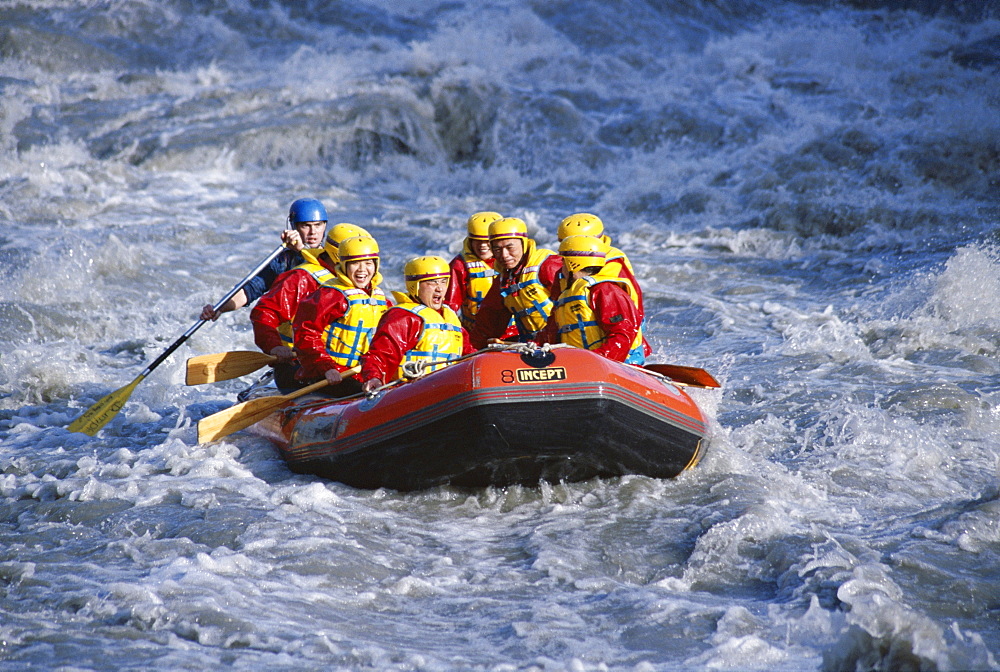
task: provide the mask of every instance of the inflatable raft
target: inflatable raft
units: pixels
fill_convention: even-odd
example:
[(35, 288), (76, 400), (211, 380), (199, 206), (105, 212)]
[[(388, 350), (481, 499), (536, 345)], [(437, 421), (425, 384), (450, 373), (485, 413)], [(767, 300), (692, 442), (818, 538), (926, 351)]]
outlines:
[(680, 386), (643, 368), (617, 363), (583, 349), (565, 349), (482, 352), (407, 383), (387, 387), (372, 397), (358, 397), (341, 400), (306, 396), (257, 424), (255, 429), (272, 440), (293, 472), (312, 474), (361, 488), (422, 489), (445, 484), (476, 487), (580, 480), (634, 474), (668, 478), (694, 466), (701, 456), (706, 424), (699, 408)]

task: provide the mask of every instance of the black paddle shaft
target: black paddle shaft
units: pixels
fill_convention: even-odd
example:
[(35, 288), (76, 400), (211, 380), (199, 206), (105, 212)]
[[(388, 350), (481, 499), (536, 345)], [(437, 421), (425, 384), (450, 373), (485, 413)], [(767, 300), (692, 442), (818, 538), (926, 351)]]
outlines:
[[(259, 273), (265, 268), (285, 249), (285, 245), (281, 244), (272, 253), (240, 281), (223, 297), (213, 306), (213, 310), (217, 311)], [(207, 321), (200, 319), (195, 323), (160, 355), (140, 374), (141, 379), (145, 377), (168, 357)]]

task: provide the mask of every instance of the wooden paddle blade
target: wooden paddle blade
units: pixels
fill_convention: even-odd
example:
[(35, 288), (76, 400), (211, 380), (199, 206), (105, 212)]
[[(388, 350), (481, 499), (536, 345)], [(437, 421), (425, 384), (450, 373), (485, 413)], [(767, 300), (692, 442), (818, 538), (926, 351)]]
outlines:
[[(329, 384), (325, 379), (286, 395), (267, 397), (247, 401), (204, 418), (198, 422), (198, 443), (204, 443), (218, 439), (255, 424), (294, 399), (319, 389)], [(341, 373), (343, 379), (349, 378), (360, 372), (360, 366), (356, 366)]]
[(186, 385), (196, 385), (234, 379), (254, 372), (267, 365), (277, 361), (276, 357), (262, 352), (246, 351), (231, 351), (192, 357), (187, 360)]
[(645, 364), (644, 368), (667, 377), (682, 384), (696, 387), (715, 388), (721, 387), (720, 383), (707, 371), (699, 368), (676, 365), (662, 364)]
[(198, 443), (204, 443), (213, 441), (250, 426), (263, 419), (283, 406), (291, 400), (286, 395), (261, 398), (247, 401), (204, 418), (198, 422)]
[(72, 432), (79, 432), (93, 437), (102, 428), (121, 410), (132, 394), (134, 389), (146, 376), (140, 375), (129, 384), (105, 396), (69, 425), (68, 430)]

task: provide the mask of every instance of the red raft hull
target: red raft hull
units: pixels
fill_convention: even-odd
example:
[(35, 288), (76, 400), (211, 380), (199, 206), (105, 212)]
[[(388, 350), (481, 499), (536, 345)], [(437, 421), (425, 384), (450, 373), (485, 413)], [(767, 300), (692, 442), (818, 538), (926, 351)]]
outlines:
[(583, 349), (565, 348), (532, 355), (509, 352), (484, 352), (414, 381), (385, 390), (376, 397), (343, 400), (307, 398), (266, 419), (256, 427), (275, 442), (291, 470), (335, 480), (355, 487), (415, 490), (447, 484), (472, 487), (522, 485), (638, 474), (670, 479), (699, 461), (707, 425), (695, 402), (680, 388), (637, 367), (617, 363)]

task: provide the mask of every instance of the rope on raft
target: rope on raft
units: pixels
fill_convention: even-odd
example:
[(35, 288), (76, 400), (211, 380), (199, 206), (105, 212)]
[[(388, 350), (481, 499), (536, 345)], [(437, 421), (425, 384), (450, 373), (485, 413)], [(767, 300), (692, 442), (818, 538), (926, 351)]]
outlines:
[[(446, 362), (432, 371), (427, 370), (426, 362), (408, 362), (403, 364), (403, 376), (376, 388), (367, 393), (362, 392), (337, 399), (337, 401), (344, 401), (366, 397), (370, 399), (375, 397), (384, 391), (443, 369), (462, 361), (486, 352), (511, 352), (524, 355), (533, 355), (539, 353), (548, 353), (552, 350), (575, 347), (564, 343), (538, 345), (532, 342), (525, 343), (491, 343), (487, 347), (471, 353)], [(330, 399), (326, 398), (301, 402), (295, 407), (300, 408), (308, 408), (314, 406), (321, 406), (330, 403)], [(659, 374), (648, 372), (655, 376), (669, 380)]]
[(490, 343), (487, 347), (445, 362), (437, 364), (436, 368), (428, 369), (428, 362), (422, 361), (405, 362), (402, 366), (402, 377), (371, 390), (367, 395), (370, 399), (384, 390), (404, 382), (409, 382), (420, 378), (486, 352), (511, 352), (519, 354), (531, 355), (538, 352), (547, 353), (554, 349), (572, 347), (567, 344), (548, 344), (538, 345), (532, 342), (525, 343)]
[(403, 374), (409, 380), (413, 380), (433, 372), (441, 370), (462, 361), (486, 352), (511, 352), (530, 355), (538, 352), (547, 353), (556, 348), (574, 347), (567, 344), (548, 344), (538, 345), (531, 342), (525, 343), (493, 343), (484, 348), (473, 353), (461, 356), (443, 363), (438, 363), (436, 368), (431, 371), (427, 370), (428, 362), (422, 361), (405, 362), (402, 366)]

